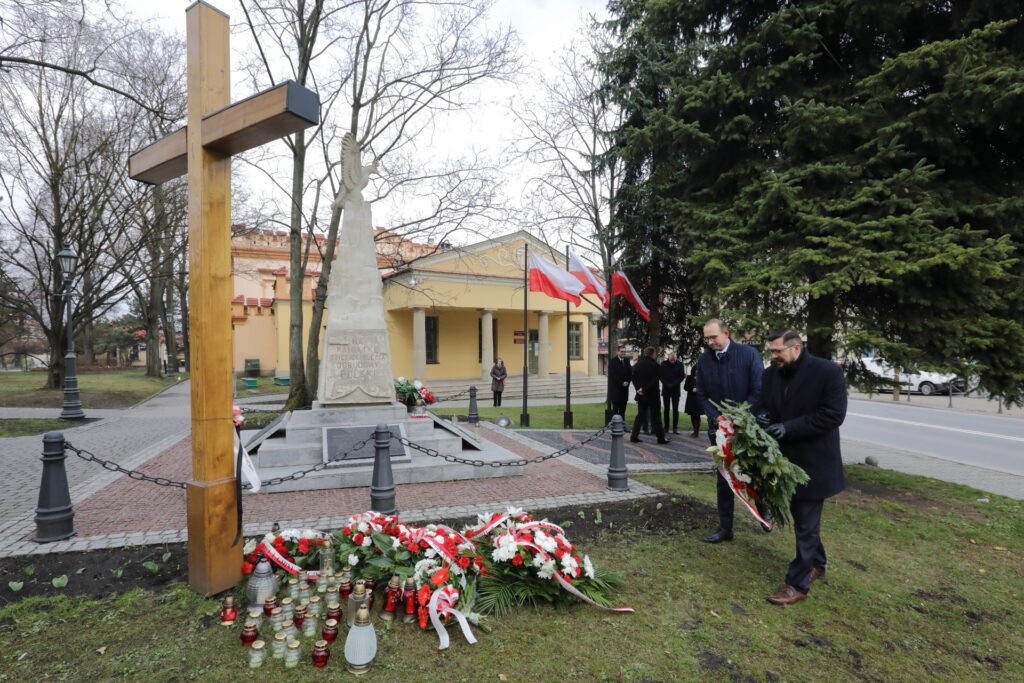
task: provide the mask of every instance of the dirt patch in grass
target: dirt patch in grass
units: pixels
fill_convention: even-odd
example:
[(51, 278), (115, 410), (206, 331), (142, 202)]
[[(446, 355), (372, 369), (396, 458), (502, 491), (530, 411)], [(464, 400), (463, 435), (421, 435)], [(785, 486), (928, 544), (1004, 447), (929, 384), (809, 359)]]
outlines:
[[(86, 552), (4, 558), (0, 559), (0, 595), (10, 601), (30, 596), (61, 594), (71, 596), (85, 595), (99, 597), (127, 592), (135, 588), (160, 589), (176, 580), (187, 581), (187, 548), (183, 543), (163, 546), (130, 547)], [(546, 518), (563, 526), (572, 542), (586, 546), (595, 542), (599, 535), (607, 531), (640, 531), (654, 533), (689, 530), (706, 527), (715, 509), (687, 498), (664, 496), (655, 498), (589, 507), (530, 511), (537, 519)], [(437, 520), (457, 529), (477, 522), (475, 518)], [(52, 580), (67, 576), (67, 584), (62, 588), (53, 587)], [(23, 586), (17, 591), (13, 591), (8, 582), (20, 582)]]

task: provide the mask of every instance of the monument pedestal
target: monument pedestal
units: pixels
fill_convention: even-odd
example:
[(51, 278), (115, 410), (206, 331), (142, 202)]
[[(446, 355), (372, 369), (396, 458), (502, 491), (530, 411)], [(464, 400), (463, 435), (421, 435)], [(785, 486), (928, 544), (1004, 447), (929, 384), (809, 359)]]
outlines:
[[(368, 487), (371, 482), (374, 452), (373, 431), (378, 423), (388, 424), (393, 433), (399, 433), (412, 442), (435, 450), (444, 455), (453, 455), (486, 462), (519, 460), (518, 456), (487, 441), (476, 441), (472, 444), (459, 433), (462, 429), (454, 426), (446, 428), (443, 422), (432, 417), (411, 418), (403, 404), (383, 406), (316, 407), (307, 411), (295, 411), (287, 424), (285, 437), (265, 440), (252, 458), (262, 480), (283, 476), (328, 461), (336, 463), (320, 471), (275, 486), (266, 492), (278, 492), (359, 487)], [(393, 438), (390, 446), (395, 485), (522, 475), (522, 466), (494, 467), (477, 467), (449, 462), (401, 445)], [(339, 456), (363, 439), (369, 439), (363, 448), (338, 461)], [(464, 445), (475, 449), (464, 452)]]

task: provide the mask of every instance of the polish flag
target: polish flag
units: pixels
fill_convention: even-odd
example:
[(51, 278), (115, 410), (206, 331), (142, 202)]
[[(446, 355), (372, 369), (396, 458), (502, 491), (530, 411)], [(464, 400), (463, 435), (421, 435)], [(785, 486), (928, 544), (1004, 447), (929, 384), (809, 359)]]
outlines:
[(581, 302), (579, 295), (584, 290), (584, 285), (567, 271), (560, 268), (554, 264), (530, 250), (529, 255), (529, 290), (544, 293), (551, 297), (572, 302), (578, 307)]
[(650, 311), (644, 304), (633, 286), (626, 275), (623, 271), (615, 271), (612, 276), (612, 295), (624, 295), (632, 304), (641, 317), (646, 321), (650, 321)]
[(610, 298), (604, 286), (594, 275), (591, 269), (573, 252), (569, 250), (568, 266), (569, 264), (569, 272), (581, 282), (585, 286), (580, 294), (592, 293), (598, 295), (603, 302), (605, 310), (607, 310)]

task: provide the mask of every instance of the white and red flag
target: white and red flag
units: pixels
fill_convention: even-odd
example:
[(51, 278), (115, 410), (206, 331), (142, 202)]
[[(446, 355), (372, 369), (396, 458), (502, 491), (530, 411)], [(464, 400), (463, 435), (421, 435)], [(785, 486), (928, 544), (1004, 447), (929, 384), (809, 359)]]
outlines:
[(612, 276), (612, 295), (623, 295), (630, 301), (640, 316), (646, 321), (650, 321), (650, 311), (644, 304), (630, 281), (623, 271), (615, 271)]
[(581, 304), (580, 295), (584, 288), (583, 284), (570, 273), (531, 251), (529, 251), (529, 291), (542, 292), (551, 297), (571, 302), (577, 306)]
[(605, 310), (608, 309), (610, 298), (605, 287), (597, 278), (589, 267), (573, 252), (569, 250), (568, 255), (568, 271), (584, 285), (581, 294), (592, 293), (596, 295), (602, 300)]

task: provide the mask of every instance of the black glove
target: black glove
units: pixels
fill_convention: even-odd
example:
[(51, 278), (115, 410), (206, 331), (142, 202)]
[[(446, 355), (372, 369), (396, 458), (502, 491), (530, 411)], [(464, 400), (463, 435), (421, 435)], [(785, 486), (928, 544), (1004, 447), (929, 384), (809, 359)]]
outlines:
[(772, 422), (771, 415), (767, 412), (760, 412), (755, 415), (756, 423), (763, 428), (767, 428)]
[(766, 429), (767, 433), (778, 441), (782, 440), (785, 436), (786, 430), (784, 424), (780, 423), (772, 423)]

